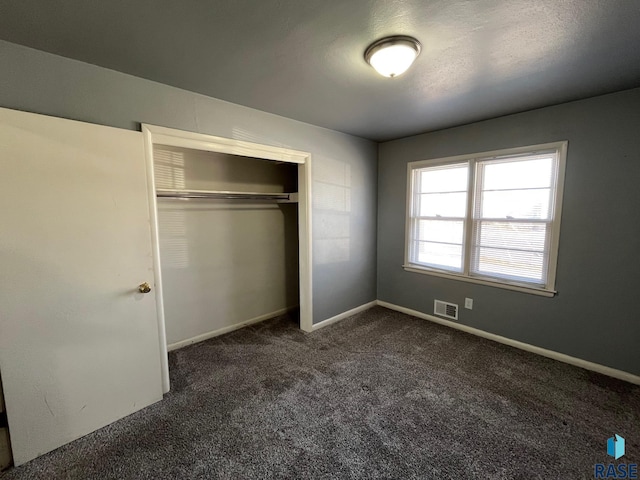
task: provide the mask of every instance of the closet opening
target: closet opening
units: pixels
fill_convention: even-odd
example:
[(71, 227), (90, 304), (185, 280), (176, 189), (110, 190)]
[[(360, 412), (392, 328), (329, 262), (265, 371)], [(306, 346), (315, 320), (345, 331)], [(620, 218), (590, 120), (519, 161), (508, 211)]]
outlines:
[(289, 312), (299, 313), (300, 329), (312, 331), (311, 280), (310, 155), (305, 152), (147, 125), (143, 125), (146, 150), (155, 270), (155, 282), (164, 391), (169, 391), (167, 352)]

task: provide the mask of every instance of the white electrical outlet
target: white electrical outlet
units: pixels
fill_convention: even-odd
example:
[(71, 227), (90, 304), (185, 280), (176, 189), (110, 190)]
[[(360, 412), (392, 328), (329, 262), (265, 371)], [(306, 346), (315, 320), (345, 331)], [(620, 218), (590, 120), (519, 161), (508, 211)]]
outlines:
[(465, 308), (471, 310), (473, 307), (473, 299), (471, 298), (465, 298)]

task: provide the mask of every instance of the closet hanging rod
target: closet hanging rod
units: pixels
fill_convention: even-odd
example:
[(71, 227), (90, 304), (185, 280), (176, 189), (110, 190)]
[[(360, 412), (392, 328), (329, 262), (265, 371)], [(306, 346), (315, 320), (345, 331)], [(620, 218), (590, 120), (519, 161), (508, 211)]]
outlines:
[(179, 190), (157, 189), (156, 194), (158, 198), (198, 199), (231, 199), (254, 200), (293, 200), (296, 194), (284, 193), (271, 193), (249, 192), (221, 191), (199, 190)]

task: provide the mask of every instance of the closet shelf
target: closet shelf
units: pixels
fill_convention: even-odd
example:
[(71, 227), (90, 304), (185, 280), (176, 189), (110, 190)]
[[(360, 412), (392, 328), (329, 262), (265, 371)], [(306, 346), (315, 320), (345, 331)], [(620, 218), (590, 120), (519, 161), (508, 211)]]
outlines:
[(298, 193), (272, 193), (250, 192), (227, 191), (209, 190), (184, 190), (162, 189), (156, 189), (157, 198), (195, 199), (227, 199), (250, 200), (273, 200), (291, 202), (297, 202)]

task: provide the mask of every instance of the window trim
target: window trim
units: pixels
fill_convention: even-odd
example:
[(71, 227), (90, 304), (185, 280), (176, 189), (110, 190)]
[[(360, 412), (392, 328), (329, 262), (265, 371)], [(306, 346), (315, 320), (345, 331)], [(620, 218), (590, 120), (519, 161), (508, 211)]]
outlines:
[[(407, 166), (404, 257), (403, 267), (405, 271), (500, 288), (548, 297), (552, 297), (557, 293), (555, 289), (564, 185), (568, 140), (548, 143), (469, 154), (409, 162)], [(477, 161), (528, 154), (532, 155), (547, 150), (557, 150), (557, 175), (555, 181), (555, 195), (553, 209), (553, 220), (551, 224), (551, 235), (549, 247), (549, 259), (547, 267), (547, 283), (545, 287), (536, 287), (531, 285), (478, 276), (471, 276), (469, 270), (469, 257), (471, 253), (474, 193)], [(473, 169), (472, 174), (468, 175), (468, 183), (467, 214), (464, 221), (465, 230), (464, 235), (462, 274), (416, 264), (411, 263), (409, 258), (410, 254), (413, 192), (413, 172), (417, 169), (470, 161), (470, 170)]]

